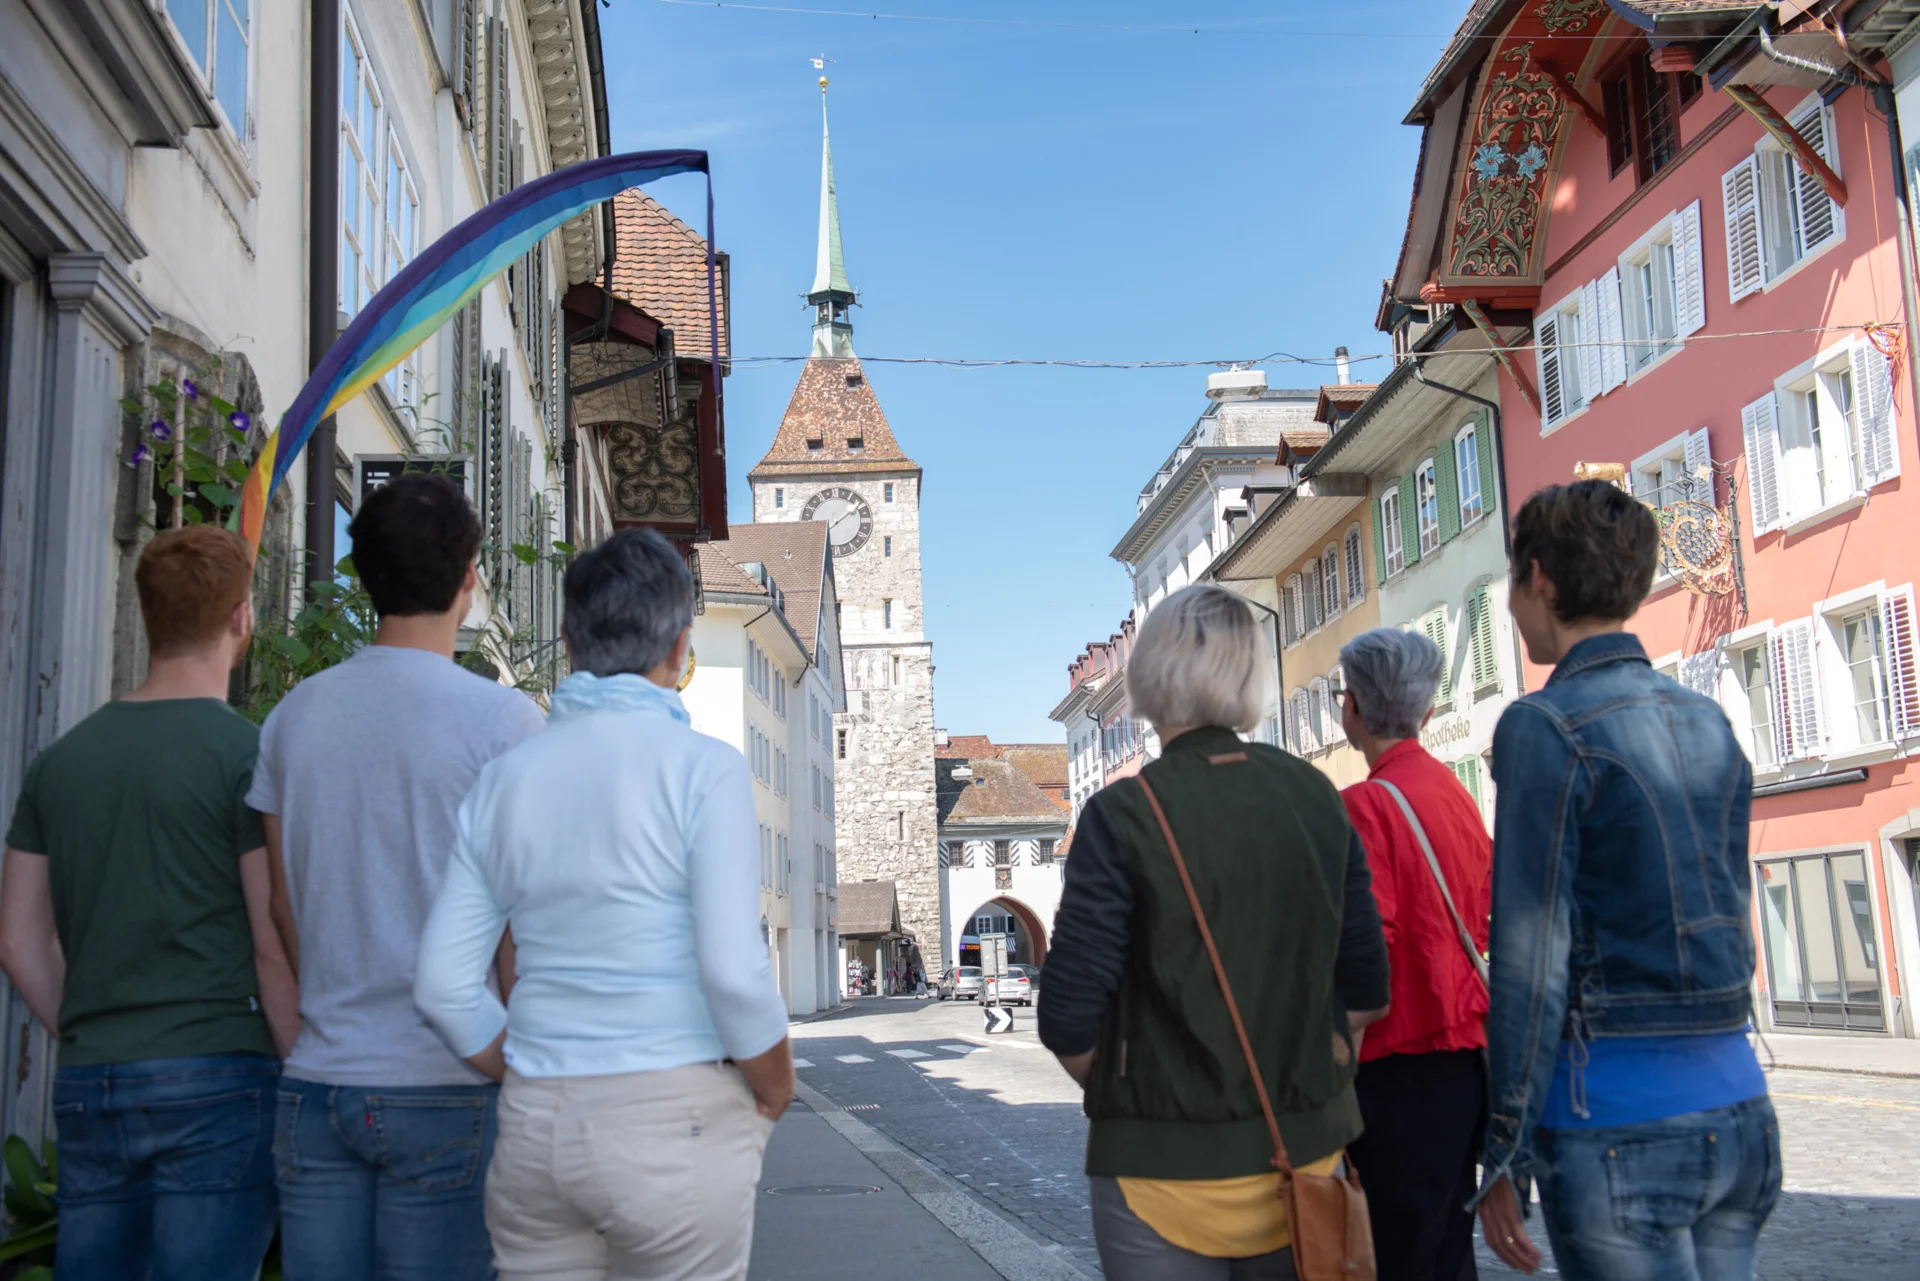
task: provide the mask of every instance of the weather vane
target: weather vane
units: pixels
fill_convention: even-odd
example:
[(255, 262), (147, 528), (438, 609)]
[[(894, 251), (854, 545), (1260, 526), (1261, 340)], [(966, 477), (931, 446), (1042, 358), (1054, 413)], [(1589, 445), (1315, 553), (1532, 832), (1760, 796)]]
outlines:
[[(822, 55), (810, 58), (812, 65), (815, 69), (824, 71), (825, 64), (835, 61)], [(819, 77), (818, 84), (823, 94), (827, 91), (829, 80), (824, 74)]]

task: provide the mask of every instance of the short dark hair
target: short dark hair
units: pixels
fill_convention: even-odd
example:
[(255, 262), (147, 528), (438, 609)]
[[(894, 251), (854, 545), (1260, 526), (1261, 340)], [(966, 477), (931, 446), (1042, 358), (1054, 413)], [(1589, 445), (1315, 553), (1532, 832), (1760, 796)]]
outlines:
[(1650, 509), (1608, 481), (1588, 480), (1543, 488), (1526, 500), (1514, 519), (1510, 571), (1515, 584), (1525, 584), (1536, 561), (1556, 590), (1555, 612), (1564, 623), (1586, 618), (1626, 619), (1634, 614), (1650, 590), (1659, 554), (1660, 530)]
[(564, 578), (564, 634), (570, 647), (572, 668), (601, 676), (629, 673), (645, 675), (668, 657), (681, 632), (693, 623), (694, 581), (685, 556), (655, 530), (638, 528), (623, 530), (578, 556), (569, 567)]
[(165, 658), (206, 648), (222, 637), (233, 610), (250, 595), (253, 573), (252, 553), (240, 534), (204, 523), (159, 533), (142, 552), (134, 574), (151, 656)]
[(482, 540), (481, 524), (460, 486), (444, 473), (407, 473), (384, 485), (367, 498), (349, 526), (353, 568), (380, 617), (443, 613), (452, 608)]

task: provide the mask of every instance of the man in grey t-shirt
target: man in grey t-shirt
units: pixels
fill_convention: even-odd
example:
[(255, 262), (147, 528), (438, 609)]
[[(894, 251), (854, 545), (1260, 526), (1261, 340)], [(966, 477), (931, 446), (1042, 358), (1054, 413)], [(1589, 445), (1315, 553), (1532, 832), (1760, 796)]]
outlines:
[(274, 920), (298, 968), (302, 1031), (284, 1065), (276, 1134), (286, 1281), (438, 1279), (484, 1281), (493, 1275), (481, 1193), (493, 1139), (496, 1086), (452, 1053), (413, 1008), (412, 989), (418, 941), (453, 848), (457, 810), (483, 766), (541, 728), (542, 712), (527, 696), (464, 670), (451, 661), (458, 630), (473, 597), (480, 525), (460, 489), (444, 476), (412, 474), (374, 493), (351, 524), (353, 564), (380, 617), (374, 645), (296, 687), (266, 720), (249, 804), (266, 817), (274, 883)]

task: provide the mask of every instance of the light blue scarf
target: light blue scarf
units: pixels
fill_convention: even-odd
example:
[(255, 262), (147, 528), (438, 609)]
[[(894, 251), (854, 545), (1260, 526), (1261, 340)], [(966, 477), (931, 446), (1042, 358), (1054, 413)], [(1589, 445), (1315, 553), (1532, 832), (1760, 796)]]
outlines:
[(575, 672), (561, 681), (554, 691), (550, 703), (550, 719), (556, 721), (570, 716), (599, 711), (637, 711), (668, 716), (690, 726), (690, 716), (677, 692), (660, 686), (643, 676), (625, 673), (602, 678), (586, 672)]

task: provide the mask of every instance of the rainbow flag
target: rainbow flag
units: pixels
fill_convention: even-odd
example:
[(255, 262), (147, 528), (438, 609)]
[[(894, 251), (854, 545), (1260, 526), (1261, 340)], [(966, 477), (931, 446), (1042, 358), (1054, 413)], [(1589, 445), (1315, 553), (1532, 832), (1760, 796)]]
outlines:
[(426, 248), (367, 303), (311, 375), (262, 449), (246, 482), (234, 519), (237, 528), (257, 552), (269, 502), (319, 423), (372, 385), (444, 324), (463, 305), (557, 227), (621, 191), (678, 173), (707, 173), (707, 232), (710, 322), (718, 331), (714, 273), (712, 185), (706, 151), (670, 150), (617, 155), (580, 162), (524, 184), (477, 211)]

